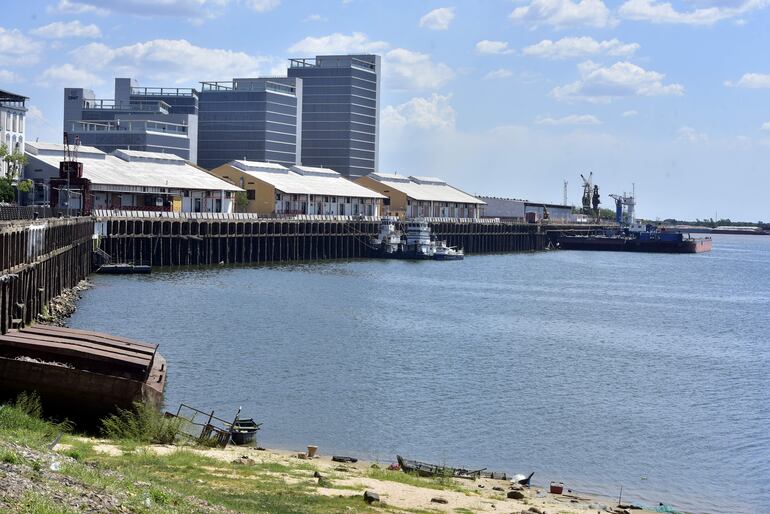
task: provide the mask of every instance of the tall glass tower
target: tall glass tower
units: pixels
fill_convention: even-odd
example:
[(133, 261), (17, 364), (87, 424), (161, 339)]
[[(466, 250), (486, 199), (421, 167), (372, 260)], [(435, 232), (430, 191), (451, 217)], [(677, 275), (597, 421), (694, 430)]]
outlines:
[(381, 67), (380, 55), (334, 55), (290, 60), (288, 76), (301, 78), (303, 83), (301, 161), (303, 165), (331, 168), (346, 176), (356, 178), (377, 171), (378, 165), (380, 73)]
[(297, 164), (301, 150), (302, 80), (297, 78), (273, 77), (269, 78), (236, 78), (229, 82), (203, 82), (199, 96), (198, 164), (207, 169), (212, 169), (233, 160), (246, 160), (278, 163), (287, 167)]

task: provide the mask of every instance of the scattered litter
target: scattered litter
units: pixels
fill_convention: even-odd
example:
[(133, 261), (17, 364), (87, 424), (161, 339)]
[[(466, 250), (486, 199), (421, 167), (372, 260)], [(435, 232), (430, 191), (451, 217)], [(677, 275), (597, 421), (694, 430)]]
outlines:
[(371, 491), (365, 491), (364, 496), (364, 500), (368, 503), (370, 504), (374, 502), (379, 502), (380, 498), (378, 494)]
[(50, 465), (49, 468), (51, 471), (58, 472), (61, 468), (61, 463), (58, 461), (54, 460)]

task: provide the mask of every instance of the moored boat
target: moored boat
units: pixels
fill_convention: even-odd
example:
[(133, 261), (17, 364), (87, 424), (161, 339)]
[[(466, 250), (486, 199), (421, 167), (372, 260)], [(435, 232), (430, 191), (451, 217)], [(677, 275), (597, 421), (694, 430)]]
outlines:
[(470, 470), (437, 465), (404, 458), (397, 454), (397, 461), (401, 470), (407, 473), (413, 473), (425, 477), (448, 477), (468, 479), (488, 478), (502, 480), (508, 480), (510, 476), (503, 472), (495, 472), (487, 471), (486, 468), (475, 470)]
[(425, 220), (419, 219), (408, 220), (406, 224), (405, 234), (397, 229), (398, 221), (395, 217), (382, 217), (380, 231), (377, 237), (372, 240), (373, 255), (377, 257), (400, 259), (423, 260), (462, 260), (464, 256), (464, 250), (448, 246), (446, 241), (437, 241), (431, 235), (431, 230), (429, 225)]

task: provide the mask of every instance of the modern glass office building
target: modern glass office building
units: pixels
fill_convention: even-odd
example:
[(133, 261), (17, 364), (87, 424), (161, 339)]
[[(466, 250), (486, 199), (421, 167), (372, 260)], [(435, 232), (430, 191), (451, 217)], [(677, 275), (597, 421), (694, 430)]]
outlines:
[(91, 90), (80, 88), (64, 88), (64, 129), (72, 142), (77, 137), (83, 145), (92, 146), (108, 153), (118, 149), (171, 153), (193, 162), (197, 161), (198, 92), (189, 88), (159, 88), (137, 87), (135, 80), (128, 78), (116, 78), (114, 99), (97, 99)]
[(301, 161), (305, 165), (331, 168), (345, 176), (358, 177), (377, 171), (378, 166), (379, 104), (381, 57), (376, 55), (332, 55), (300, 59), (291, 59), (288, 76), (303, 79)]
[(300, 133), (302, 125), (303, 80), (296, 78), (237, 78), (229, 82), (203, 82), (200, 93), (198, 143), (198, 165), (211, 170), (233, 160), (244, 160), (277, 163), (286, 166), (297, 164), (302, 142)]

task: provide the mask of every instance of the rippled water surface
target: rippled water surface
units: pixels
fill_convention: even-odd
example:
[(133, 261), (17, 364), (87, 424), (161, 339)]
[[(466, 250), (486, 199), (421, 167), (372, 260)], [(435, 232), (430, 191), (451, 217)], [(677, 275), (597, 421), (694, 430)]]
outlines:
[(173, 410), (181, 401), (231, 417), (239, 406), (264, 423), (260, 444), (293, 449), (316, 443), (325, 454), (336, 452), (391, 462), (397, 453), (426, 461), (515, 472), (536, 471), (535, 480), (542, 485), (555, 478), (573, 489), (616, 496), (622, 483), (625, 498), (652, 505), (662, 502), (696, 512), (770, 512), (770, 236), (719, 236), (710, 254), (660, 255), (571, 252), (469, 256), (462, 262), (349, 261), (154, 272), (150, 276), (94, 277), (95, 287), (86, 293), (70, 323), (73, 327), (106, 331), (158, 344), (169, 362), (167, 406)]

